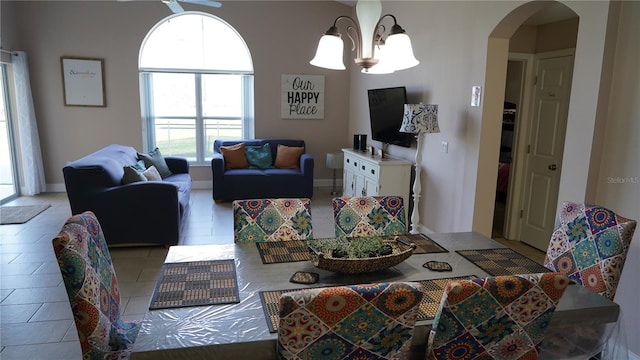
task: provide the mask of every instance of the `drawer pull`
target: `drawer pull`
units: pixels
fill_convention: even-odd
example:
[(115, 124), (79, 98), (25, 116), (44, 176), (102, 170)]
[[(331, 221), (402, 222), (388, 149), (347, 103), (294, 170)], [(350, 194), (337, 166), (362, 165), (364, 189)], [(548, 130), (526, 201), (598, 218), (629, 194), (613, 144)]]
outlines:
[(350, 158), (347, 158), (346, 161), (346, 163), (350, 163)]
[(363, 165), (361, 166), (362, 170), (365, 170), (365, 166)]
[(357, 167), (357, 162), (354, 162), (354, 166)]
[(375, 176), (375, 169), (371, 169), (371, 174), (374, 174)]

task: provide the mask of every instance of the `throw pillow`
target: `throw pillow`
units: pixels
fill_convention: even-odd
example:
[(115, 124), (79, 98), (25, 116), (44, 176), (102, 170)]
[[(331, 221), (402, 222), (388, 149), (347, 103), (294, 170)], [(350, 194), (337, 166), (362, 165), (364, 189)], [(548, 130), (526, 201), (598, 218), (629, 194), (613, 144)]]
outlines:
[(276, 156), (275, 165), (276, 168), (285, 169), (299, 169), (299, 165), (300, 157), (304, 151), (304, 147), (291, 147), (283, 145), (278, 145)]
[(139, 159), (144, 161), (145, 167), (148, 168), (152, 166), (155, 166), (158, 172), (163, 179), (173, 174), (169, 169), (164, 158), (161, 153), (159, 148), (156, 147), (155, 149), (147, 154), (139, 153), (137, 154)]
[(240, 169), (248, 167), (248, 163), (247, 158), (245, 152), (245, 144), (243, 143), (227, 146), (221, 146), (220, 150), (224, 158), (225, 165), (225, 169)]
[(135, 163), (137, 164), (130, 165), (134, 168), (140, 172), (144, 172), (146, 169), (147, 168), (143, 160), (139, 160)]
[(245, 152), (249, 167), (264, 169), (272, 167), (272, 157), (270, 147), (271, 146), (267, 143), (262, 146), (246, 146)]
[(162, 178), (155, 166), (156, 165), (152, 165), (146, 170), (141, 174), (149, 181), (162, 181)]
[(122, 180), (122, 185), (136, 182), (140, 182), (147, 181), (147, 178), (143, 175), (141, 171), (139, 171), (134, 165), (124, 166), (124, 174)]

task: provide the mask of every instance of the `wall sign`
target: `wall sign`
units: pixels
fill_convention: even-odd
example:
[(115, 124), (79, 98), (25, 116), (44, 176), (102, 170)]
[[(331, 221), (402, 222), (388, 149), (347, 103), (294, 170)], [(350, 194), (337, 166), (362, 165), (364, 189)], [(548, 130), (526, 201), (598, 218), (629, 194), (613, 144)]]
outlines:
[(300, 75), (282, 74), (281, 83), (281, 117), (284, 119), (324, 119), (324, 75)]
[(83, 106), (106, 107), (103, 77), (104, 79), (103, 60), (101, 59), (79, 58), (61, 57), (61, 62), (63, 82), (64, 106)]

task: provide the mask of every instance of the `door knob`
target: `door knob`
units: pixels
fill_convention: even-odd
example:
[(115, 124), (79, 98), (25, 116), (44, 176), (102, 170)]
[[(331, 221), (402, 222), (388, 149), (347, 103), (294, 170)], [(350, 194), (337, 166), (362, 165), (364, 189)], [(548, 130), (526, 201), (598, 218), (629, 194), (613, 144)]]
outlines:
[(548, 169), (552, 171), (555, 171), (557, 169), (557, 165), (556, 164), (552, 164), (548, 166)]

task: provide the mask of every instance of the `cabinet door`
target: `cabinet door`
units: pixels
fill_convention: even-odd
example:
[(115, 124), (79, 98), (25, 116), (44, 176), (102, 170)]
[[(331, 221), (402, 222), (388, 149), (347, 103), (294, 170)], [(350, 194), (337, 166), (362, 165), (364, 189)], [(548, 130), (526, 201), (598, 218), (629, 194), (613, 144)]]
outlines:
[(353, 172), (345, 170), (343, 176), (343, 196), (350, 197), (354, 196), (355, 184), (355, 176)]
[(364, 196), (378, 196), (379, 194), (379, 188), (377, 180), (365, 177), (364, 180), (364, 187), (365, 191), (364, 192)]

